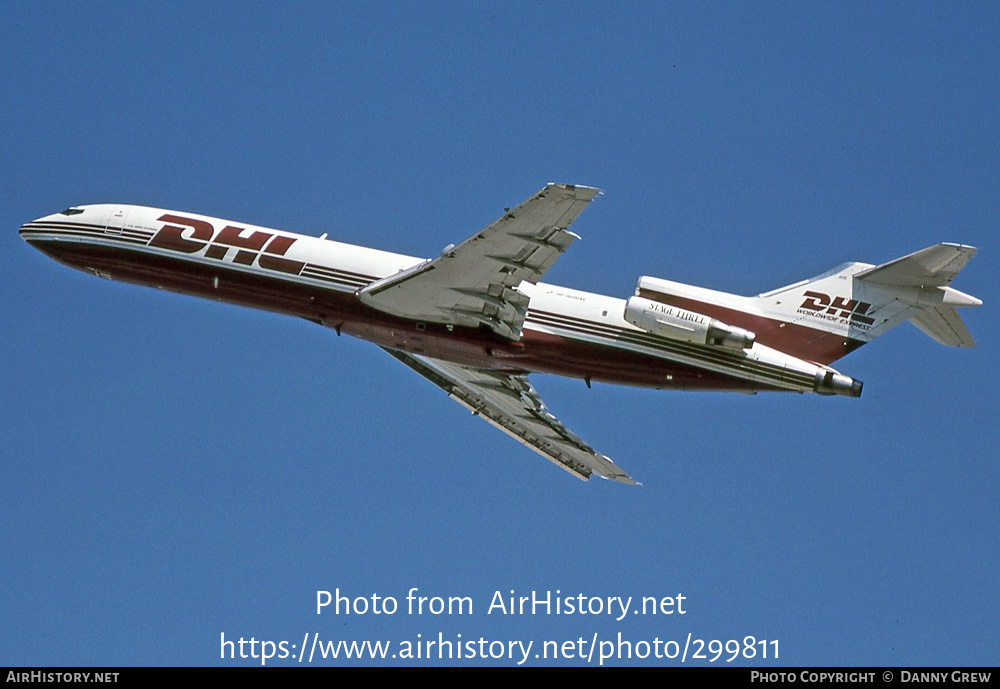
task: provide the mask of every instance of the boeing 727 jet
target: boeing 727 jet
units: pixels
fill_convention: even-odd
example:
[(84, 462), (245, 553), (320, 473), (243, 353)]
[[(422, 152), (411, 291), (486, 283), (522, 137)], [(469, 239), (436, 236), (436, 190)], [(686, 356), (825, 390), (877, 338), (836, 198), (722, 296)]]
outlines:
[(541, 283), (544, 274), (577, 237), (568, 227), (599, 191), (593, 187), (550, 184), (461, 243), (427, 260), (199, 215), (128, 205), (78, 205), (23, 225), (19, 234), (31, 245), (60, 262), (94, 275), (294, 315), (374, 343), (440, 388), (460, 404), (580, 479), (597, 476), (626, 483), (636, 482), (606, 456), (591, 447), (552, 416), (529, 381), (530, 373), (548, 373), (597, 382), (667, 389), (751, 392), (776, 391), (860, 397), (862, 383), (831, 368), (829, 364), (907, 320), (944, 345), (963, 347), (976, 346), (955, 308), (981, 305), (981, 301), (948, 286), (977, 250), (966, 245), (942, 243), (881, 265), (847, 262), (815, 277), (750, 298), (649, 277), (640, 277), (633, 297), (621, 299)]

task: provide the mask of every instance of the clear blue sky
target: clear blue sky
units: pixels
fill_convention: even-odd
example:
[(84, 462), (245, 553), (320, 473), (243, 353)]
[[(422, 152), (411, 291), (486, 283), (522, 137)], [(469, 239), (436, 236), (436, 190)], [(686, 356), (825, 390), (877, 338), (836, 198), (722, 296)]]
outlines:
[[(998, 658), (998, 282), (1000, 195), (1000, 8), (996, 3), (648, 3), (289, 3), (5, 3), (0, 58), (2, 301), (0, 452), (0, 665), (235, 664), (220, 660), (220, 635), (300, 643), (307, 631), (327, 640), (457, 640), (598, 640), (778, 639), (781, 665), (996, 665)], [(539, 377), (534, 383), (557, 416), (646, 485), (578, 482), (467, 412), (375, 347), (298, 320), (97, 279), (52, 262), (19, 239), (20, 224), (77, 203), (124, 202), (196, 212), (422, 256), (465, 238), (550, 180), (604, 188), (573, 227), (582, 237), (546, 276), (548, 282), (625, 297), (644, 274), (750, 295), (805, 278), (849, 259), (880, 263), (944, 240), (981, 247), (954, 286), (985, 300), (963, 314), (980, 349), (948, 350), (906, 324), (837, 363), (841, 371), (866, 382), (862, 399), (669, 393)], [(684, 616), (487, 616), (494, 591), (594, 596), (686, 596)], [(316, 616), (315, 591), (339, 588), (353, 597), (422, 595), (472, 597), (472, 616)]]

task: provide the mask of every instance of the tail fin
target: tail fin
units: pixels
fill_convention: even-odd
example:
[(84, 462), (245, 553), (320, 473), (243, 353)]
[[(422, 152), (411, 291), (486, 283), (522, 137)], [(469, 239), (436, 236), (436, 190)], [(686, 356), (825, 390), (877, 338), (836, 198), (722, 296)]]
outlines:
[(976, 347), (975, 342), (955, 309), (960, 306), (979, 306), (982, 301), (947, 286), (978, 250), (972, 247), (955, 244), (942, 243), (861, 273), (856, 278), (885, 288), (902, 287), (920, 290), (915, 299), (910, 299), (913, 305), (921, 309), (908, 320), (938, 342), (949, 346), (964, 347)]
[(764, 294), (756, 298), (762, 310), (783, 320), (782, 329), (792, 325), (802, 326), (829, 335), (812, 341), (818, 348), (812, 359), (828, 364), (908, 319), (938, 342), (950, 346), (975, 347), (975, 342), (956, 311), (956, 307), (982, 305), (980, 300), (947, 286), (976, 252), (976, 248), (958, 244), (942, 243), (878, 266), (861, 263), (845, 264), (813, 279)]
[(979, 306), (982, 301), (947, 286), (978, 250), (965, 245), (942, 243), (878, 266), (864, 263), (845, 263), (818, 276), (753, 297), (743, 297), (649, 277), (641, 277), (635, 294), (713, 317), (723, 322), (756, 333), (756, 342), (823, 365), (833, 362), (908, 319), (937, 341), (950, 346), (974, 347), (975, 343), (956, 311), (956, 307)]

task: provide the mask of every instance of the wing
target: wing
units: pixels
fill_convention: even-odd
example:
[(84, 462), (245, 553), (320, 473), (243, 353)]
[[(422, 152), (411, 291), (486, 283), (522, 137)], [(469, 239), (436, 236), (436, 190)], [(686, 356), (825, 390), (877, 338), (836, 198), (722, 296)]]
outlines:
[(607, 457), (595, 451), (569, 430), (550, 413), (525, 375), (513, 375), (482, 369), (476, 369), (384, 348), (390, 354), (447, 392), (450, 397), (512, 437), (579, 478), (587, 481), (593, 472), (604, 478), (634, 485), (637, 483)]
[(515, 289), (522, 281), (537, 282), (578, 236), (566, 229), (599, 191), (592, 187), (549, 184), (539, 192), (461, 244), (447, 249), (438, 257), (365, 286), (357, 292), (362, 302), (380, 311), (413, 320), (475, 327), (485, 325), (503, 337), (513, 340), (519, 339), (529, 299)]

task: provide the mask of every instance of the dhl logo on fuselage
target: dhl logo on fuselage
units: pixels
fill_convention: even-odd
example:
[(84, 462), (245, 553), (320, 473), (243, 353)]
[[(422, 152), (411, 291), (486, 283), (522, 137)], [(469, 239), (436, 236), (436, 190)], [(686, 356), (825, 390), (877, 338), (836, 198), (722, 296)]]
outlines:
[(854, 324), (860, 324), (864, 326), (870, 326), (874, 323), (874, 319), (866, 315), (871, 307), (870, 303), (838, 296), (832, 298), (826, 294), (813, 291), (804, 291), (805, 298), (799, 308), (808, 310), (810, 315), (822, 316), (845, 319)]
[(255, 260), (259, 267), (298, 275), (305, 263), (281, 258), (298, 239), (257, 230), (249, 231), (243, 228), (228, 225), (216, 234), (215, 228), (210, 222), (171, 214), (164, 214), (157, 220), (166, 223), (149, 241), (149, 246), (191, 254), (197, 253), (207, 248), (204, 255), (209, 258), (223, 260), (231, 249), (236, 249), (232, 262), (243, 265), (253, 265)]

